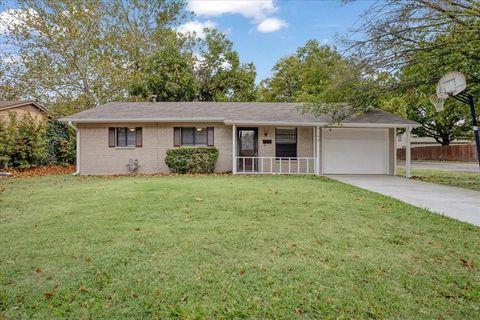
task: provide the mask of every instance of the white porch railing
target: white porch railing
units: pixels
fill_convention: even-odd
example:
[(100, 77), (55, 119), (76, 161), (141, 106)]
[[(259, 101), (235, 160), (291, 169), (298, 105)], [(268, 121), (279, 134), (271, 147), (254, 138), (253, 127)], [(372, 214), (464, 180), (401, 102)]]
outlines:
[(237, 169), (235, 173), (242, 174), (296, 174), (305, 175), (310, 174), (312, 175), (316, 173), (315, 167), (316, 163), (316, 157), (242, 157), (238, 156), (235, 161)]

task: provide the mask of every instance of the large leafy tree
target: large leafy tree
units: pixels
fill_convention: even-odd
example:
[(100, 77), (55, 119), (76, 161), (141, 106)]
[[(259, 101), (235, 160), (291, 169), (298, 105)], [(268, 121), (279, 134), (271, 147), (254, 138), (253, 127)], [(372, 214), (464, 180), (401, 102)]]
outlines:
[(165, 46), (146, 58), (141, 75), (137, 81), (133, 83), (130, 90), (130, 94), (146, 99), (155, 94), (157, 101), (193, 101), (197, 95), (198, 89), (198, 83), (195, 74), (194, 67), (195, 59), (193, 54), (190, 50), (186, 50), (183, 42), (176, 36), (172, 36), (170, 40)]
[[(421, 123), (422, 127), (414, 131), (419, 135), (431, 137), (443, 144), (449, 144), (453, 139), (470, 137), (469, 130), (470, 119), (467, 108), (453, 99), (447, 99), (445, 111), (436, 114), (427, 97), (435, 92), (435, 84), (442, 75), (449, 71), (457, 70), (462, 72), (467, 76), (468, 89), (475, 97), (478, 106), (479, 99), (480, 71), (478, 63), (480, 56), (480, 4), (474, 1), (460, 0), (409, 0), (403, 1), (387, 0), (373, 4), (364, 14), (362, 21), (354, 31), (354, 36), (342, 40), (346, 51), (360, 68), (364, 79), (369, 79), (354, 88), (355, 95), (359, 104), (366, 106), (372, 102), (385, 109), (408, 117)], [(378, 74), (388, 74), (389, 81), (385, 82)]]
[(147, 1), (125, 0), (16, 0), (15, 9), (8, 10), (14, 22), (1, 27), (7, 31), (3, 37), (10, 50), (2, 54), (1, 60), (15, 62), (1, 64), (5, 76), (0, 81), (7, 84), (12, 88), (23, 88), (23, 96), (34, 98), (45, 104), (57, 106), (60, 114), (69, 113), (95, 106), (109, 100), (125, 98), (130, 84), (141, 76), (142, 64), (147, 56), (164, 45), (165, 35), (185, 17), (185, 3), (180, 0), (157, 0)]
[(256, 71), (253, 63), (244, 64), (240, 62), (239, 54), (233, 48), (233, 44), (224, 33), (219, 32), (216, 30), (208, 30), (205, 38), (200, 45), (200, 51), (196, 65), (196, 73), (199, 84), (199, 93), (198, 98), (202, 101), (252, 101), (256, 99), (255, 82)]
[(310, 40), (302, 47), (298, 48), (294, 54), (281, 58), (273, 68), (273, 76), (261, 82), (258, 88), (258, 93), (260, 101), (305, 102), (303, 110), (318, 113), (334, 112), (334, 120), (340, 120), (344, 110), (349, 102), (355, 103), (352, 92), (354, 84), (360, 82), (360, 75), (354, 64), (345, 59), (332, 47), (320, 44), (315, 40)]

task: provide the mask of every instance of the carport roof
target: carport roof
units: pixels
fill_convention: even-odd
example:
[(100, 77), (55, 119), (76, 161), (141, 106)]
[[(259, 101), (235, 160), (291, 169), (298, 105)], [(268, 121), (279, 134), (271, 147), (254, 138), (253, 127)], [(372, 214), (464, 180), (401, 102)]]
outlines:
[[(327, 125), (331, 123), (331, 116), (327, 114), (319, 116), (309, 113), (303, 113), (299, 111), (300, 104), (294, 103), (226, 102), (112, 102), (60, 119), (61, 121), (79, 123), (143, 122), (222, 122), (226, 124), (251, 125), (287, 125), (304, 126)], [(418, 123), (387, 112), (375, 109), (367, 112), (357, 117), (349, 117), (343, 121), (342, 125), (365, 127), (399, 127), (418, 126)]]

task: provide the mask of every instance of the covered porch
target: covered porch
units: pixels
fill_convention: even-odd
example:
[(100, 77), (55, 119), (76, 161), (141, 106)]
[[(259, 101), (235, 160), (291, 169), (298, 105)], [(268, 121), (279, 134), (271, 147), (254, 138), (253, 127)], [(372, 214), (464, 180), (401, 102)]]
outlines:
[[(315, 126), (281, 126), (232, 124), (232, 174), (282, 174), (305, 175), (340, 174), (373, 174), (396, 175), (396, 128), (383, 126), (371, 127), (337, 127)], [(410, 136), (411, 128), (407, 128), (407, 145), (406, 178), (410, 177), (411, 168), (410, 155)]]

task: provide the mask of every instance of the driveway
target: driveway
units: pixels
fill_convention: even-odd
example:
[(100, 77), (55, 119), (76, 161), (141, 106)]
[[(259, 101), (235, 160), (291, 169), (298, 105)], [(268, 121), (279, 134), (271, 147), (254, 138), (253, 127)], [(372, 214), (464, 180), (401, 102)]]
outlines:
[(460, 188), (452, 187), (412, 180), (394, 176), (378, 175), (327, 175), (329, 177), (354, 186), (388, 196), (416, 206), (466, 222), (480, 226), (480, 192)]
[[(412, 161), (412, 169), (423, 169), (438, 170), (462, 172), (480, 172), (478, 163), (474, 162), (451, 162), (429, 161)], [(398, 161), (398, 166), (404, 168), (405, 166), (405, 161)]]

